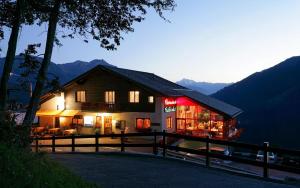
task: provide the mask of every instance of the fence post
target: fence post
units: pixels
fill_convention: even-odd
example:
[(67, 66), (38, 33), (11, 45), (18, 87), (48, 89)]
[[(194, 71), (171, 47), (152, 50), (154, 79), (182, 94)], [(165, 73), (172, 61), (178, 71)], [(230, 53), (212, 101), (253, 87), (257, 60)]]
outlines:
[(53, 134), (52, 139), (52, 152), (55, 152), (55, 136)]
[(75, 138), (73, 133), (72, 135), (72, 139), (71, 137), (72, 141), (72, 152), (75, 152)]
[(121, 152), (124, 152), (125, 151), (124, 144), (124, 131), (121, 131)]
[(36, 152), (38, 152), (38, 146), (39, 148), (38, 144), (39, 146), (39, 141), (37, 137), (35, 137), (35, 143), (36, 141), (35, 146)]
[(263, 155), (264, 153), (263, 160), (263, 176), (264, 178), (268, 178), (269, 176), (268, 161), (269, 163), (269, 151), (268, 153), (269, 142), (264, 142), (263, 147)]
[(99, 135), (96, 131), (95, 138), (95, 146), (96, 144), (95, 148), (95, 152), (99, 152)]
[(155, 129), (154, 131), (154, 137), (153, 150), (153, 154), (156, 155), (157, 155), (157, 133)]
[(163, 157), (167, 156), (166, 155), (166, 132), (167, 131), (163, 130), (163, 141), (162, 145), (163, 149)]
[(210, 139), (208, 135), (206, 138), (206, 167), (210, 167), (210, 156), (209, 158), (210, 150)]

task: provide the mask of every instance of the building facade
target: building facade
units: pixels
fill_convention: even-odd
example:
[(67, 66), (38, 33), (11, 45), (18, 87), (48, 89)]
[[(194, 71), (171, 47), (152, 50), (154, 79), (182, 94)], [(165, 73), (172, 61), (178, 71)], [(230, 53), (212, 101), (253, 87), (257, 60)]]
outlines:
[(227, 139), (234, 138), (238, 133), (235, 118), (241, 113), (240, 109), (192, 90), (185, 88), (151, 73), (137, 71), (108, 66), (102, 66), (100, 65), (83, 74), (64, 85), (62, 91), (53, 91), (46, 94), (41, 98), (40, 108), (37, 113), (39, 121), (39, 126), (48, 129), (55, 128), (63, 133), (68, 130), (75, 130), (79, 134), (95, 134), (96, 132), (103, 134), (120, 133), (120, 131), (131, 132), (165, 131), (200, 136), (210, 136), (222, 139)]

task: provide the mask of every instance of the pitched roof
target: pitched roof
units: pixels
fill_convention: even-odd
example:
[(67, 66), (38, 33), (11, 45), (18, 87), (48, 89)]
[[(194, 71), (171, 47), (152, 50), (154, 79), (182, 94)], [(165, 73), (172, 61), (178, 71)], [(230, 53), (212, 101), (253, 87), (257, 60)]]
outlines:
[(111, 71), (123, 76), (135, 82), (137, 82), (153, 90), (161, 93), (168, 96), (181, 96), (175, 89), (188, 89), (184, 87), (174, 83), (170, 81), (151, 73), (126, 69), (108, 66), (105, 66), (105, 68), (110, 70)]
[(92, 71), (99, 69), (105, 70), (119, 75), (120, 76), (124, 77), (129, 80), (142, 85), (150, 89), (162, 94), (166, 96), (172, 97), (185, 96), (190, 98), (195, 101), (210, 107), (218, 111), (231, 117), (235, 117), (243, 111), (238, 108), (233, 106), (211, 97), (179, 85), (163, 78), (156, 75), (152, 73), (145, 72), (114, 67), (110, 66), (98, 65), (98, 66), (72, 80), (64, 85), (66, 86), (81, 78), (85, 77), (87, 75)]

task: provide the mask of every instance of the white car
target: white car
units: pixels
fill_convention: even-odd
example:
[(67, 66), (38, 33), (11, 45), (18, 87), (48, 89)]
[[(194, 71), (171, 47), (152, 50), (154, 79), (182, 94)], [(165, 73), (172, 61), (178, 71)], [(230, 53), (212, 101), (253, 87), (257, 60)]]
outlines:
[[(277, 156), (272, 152), (268, 152), (268, 159), (269, 163), (272, 163), (276, 162), (277, 158)], [(263, 161), (264, 159), (264, 152), (262, 151), (258, 151), (256, 158), (257, 161)]]

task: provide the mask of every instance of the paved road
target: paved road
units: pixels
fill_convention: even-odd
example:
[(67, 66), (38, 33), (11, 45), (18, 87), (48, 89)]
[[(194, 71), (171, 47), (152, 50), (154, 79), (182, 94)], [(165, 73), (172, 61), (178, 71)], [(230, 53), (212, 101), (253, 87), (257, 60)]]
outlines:
[(271, 182), (263, 181), (259, 179), (236, 175), (218, 170), (205, 168), (195, 164), (189, 163), (183, 161), (158, 158), (147, 156), (127, 155), (113, 154), (104, 154), (100, 155), (92, 154), (49, 154), (51, 158), (53, 158), (71, 169), (75, 173), (81, 176), (88, 181), (94, 182), (105, 188), (115, 187), (146, 188), (175, 188), (179, 187), (206, 188), (219, 188), (217, 187), (227, 188), (295, 188), (296, 186), (275, 183)]

